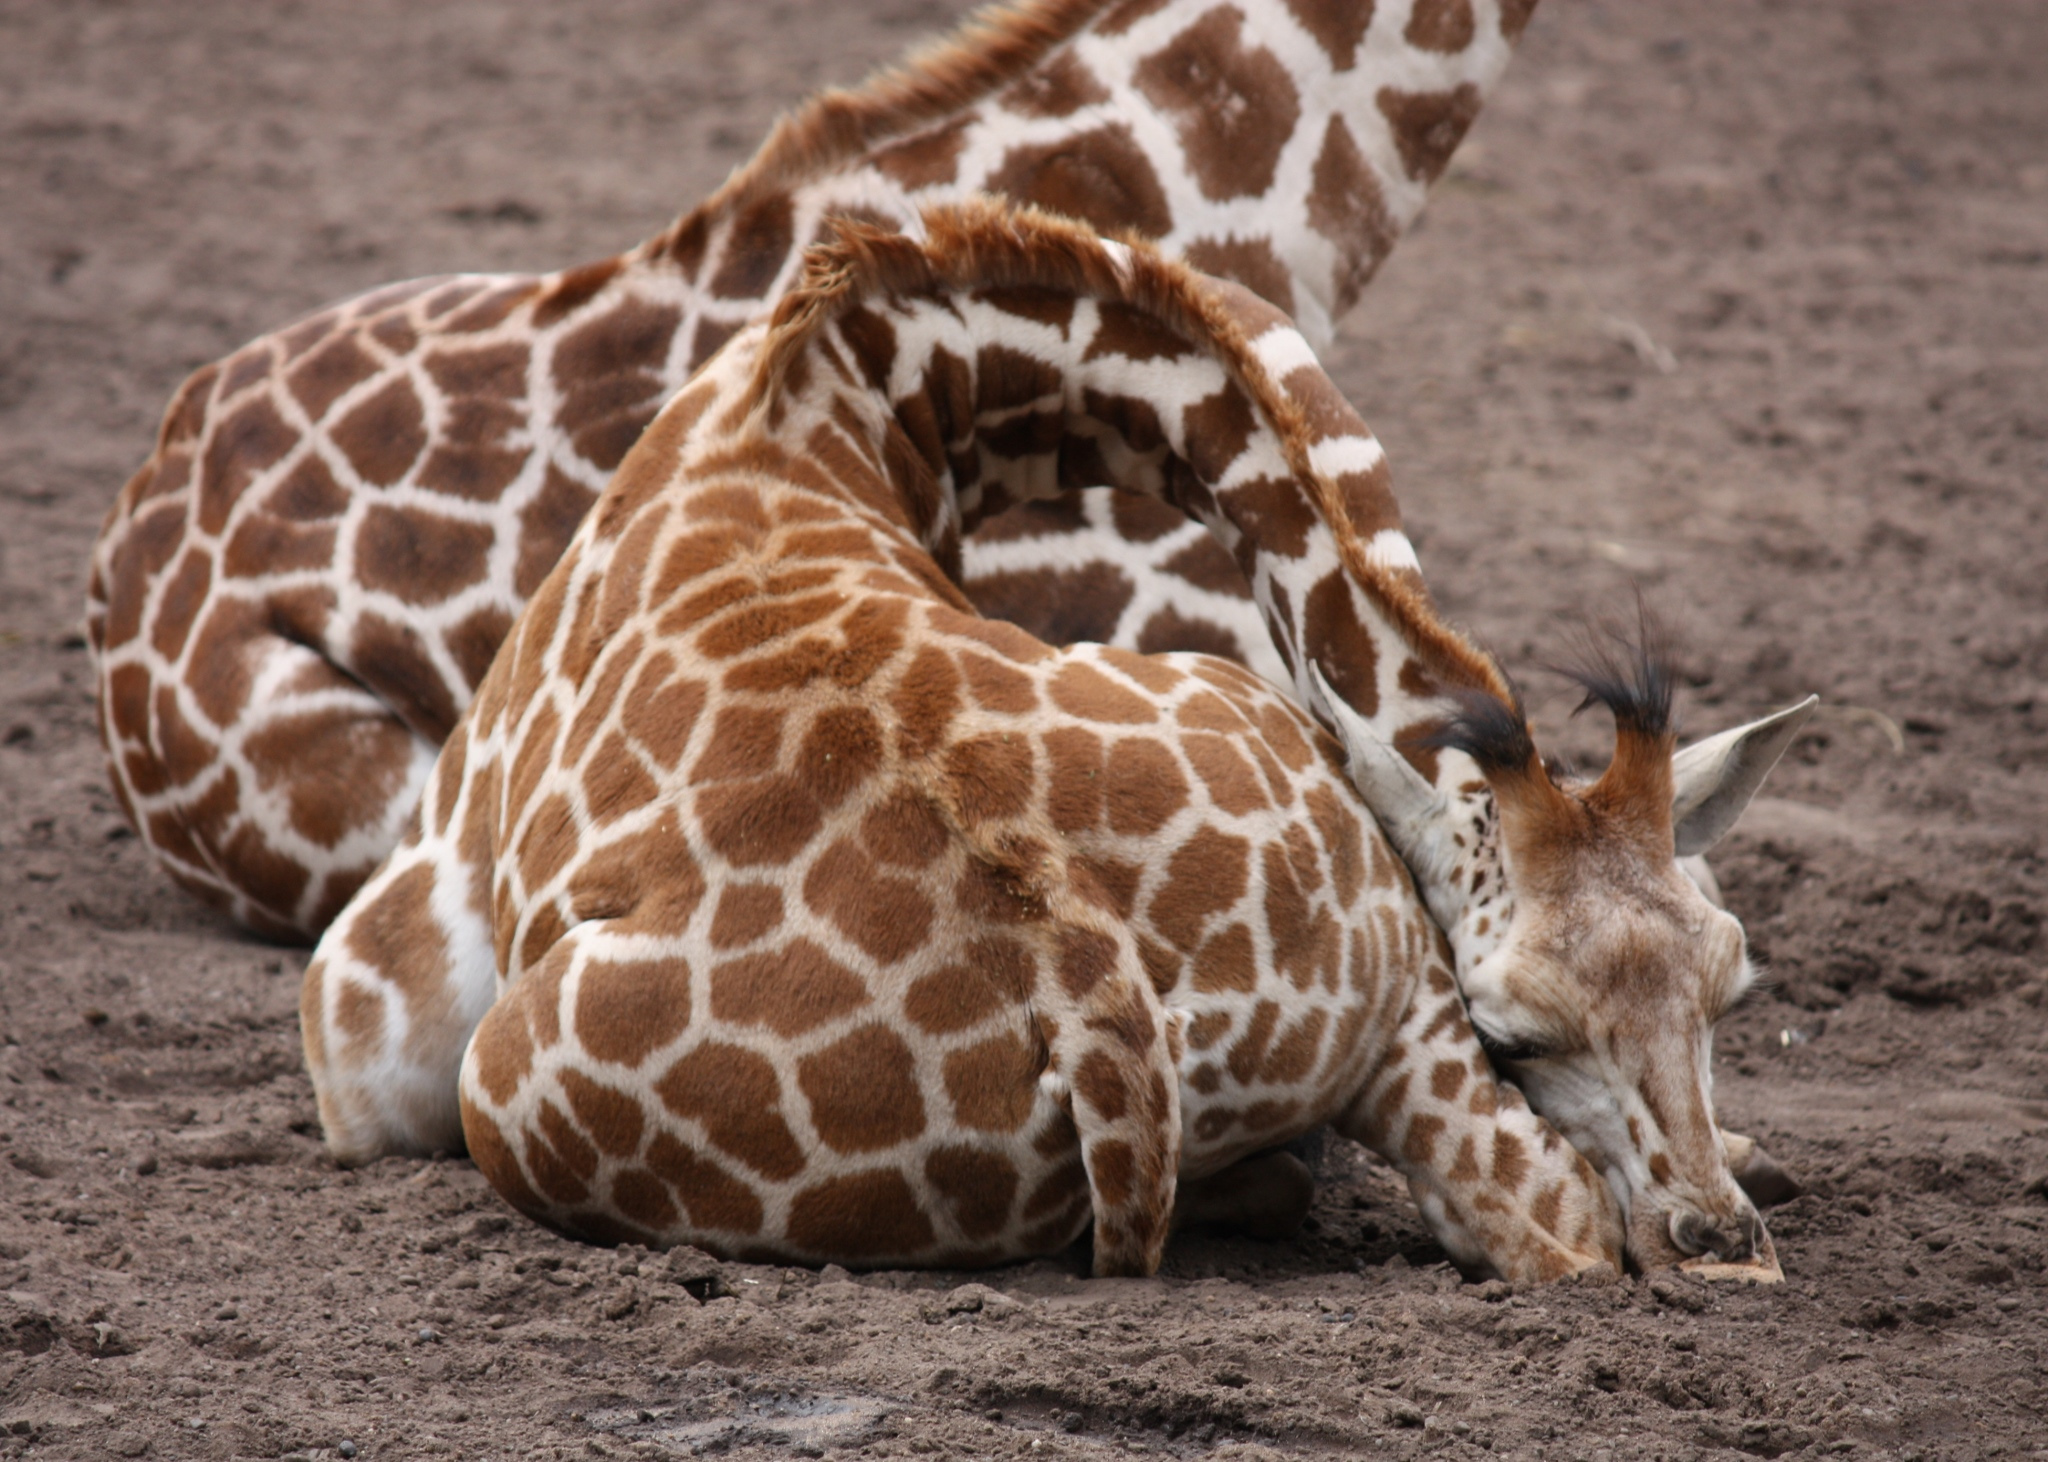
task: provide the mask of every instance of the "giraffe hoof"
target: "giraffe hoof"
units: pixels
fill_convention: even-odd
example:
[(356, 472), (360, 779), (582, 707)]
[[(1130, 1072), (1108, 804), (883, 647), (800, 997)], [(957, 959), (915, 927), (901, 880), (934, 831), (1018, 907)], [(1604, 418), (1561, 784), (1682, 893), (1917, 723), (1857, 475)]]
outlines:
[(1734, 1167), (1733, 1175), (1743, 1191), (1758, 1208), (1774, 1207), (1801, 1196), (1808, 1190), (1760, 1147), (1752, 1145), (1747, 1155)]

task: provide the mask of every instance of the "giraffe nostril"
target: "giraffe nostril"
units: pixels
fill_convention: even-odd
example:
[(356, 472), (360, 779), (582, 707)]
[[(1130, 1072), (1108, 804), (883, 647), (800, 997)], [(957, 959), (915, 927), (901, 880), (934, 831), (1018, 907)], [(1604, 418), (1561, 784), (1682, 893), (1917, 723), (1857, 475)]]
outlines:
[(1721, 1228), (1705, 1215), (1696, 1211), (1686, 1210), (1673, 1215), (1670, 1224), (1671, 1241), (1683, 1252), (1692, 1257), (1711, 1254), (1726, 1258), (1726, 1251), (1732, 1246)]

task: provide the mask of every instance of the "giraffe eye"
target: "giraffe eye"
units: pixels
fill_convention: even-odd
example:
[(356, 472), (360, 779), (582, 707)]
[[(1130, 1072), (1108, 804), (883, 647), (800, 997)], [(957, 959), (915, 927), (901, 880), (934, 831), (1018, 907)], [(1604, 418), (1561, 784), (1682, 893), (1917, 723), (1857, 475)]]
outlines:
[(1548, 1052), (1542, 1045), (1526, 1039), (1497, 1037), (1475, 1024), (1474, 1029), (1483, 1050), (1496, 1065), (1524, 1063), (1542, 1059)]

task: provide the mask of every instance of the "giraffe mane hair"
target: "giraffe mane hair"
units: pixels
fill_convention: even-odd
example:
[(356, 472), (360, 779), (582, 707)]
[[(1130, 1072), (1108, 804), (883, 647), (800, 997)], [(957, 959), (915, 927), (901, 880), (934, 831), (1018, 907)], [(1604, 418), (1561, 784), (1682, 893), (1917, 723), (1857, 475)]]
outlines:
[(1341, 490), (1312, 464), (1310, 449), (1317, 438), (1304, 409), (1275, 381), (1222, 292), (1243, 287), (1213, 279), (1163, 254), (1135, 233), (1106, 238), (1084, 224), (1029, 206), (987, 196), (924, 211), (922, 241), (856, 219), (840, 218), (831, 237), (807, 250), (802, 277), (776, 306), (750, 392), (739, 409), (760, 411), (773, 399), (789, 365), (827, 323), (871, 295), (929, 296), (949, 291), (1034, 287), (1130, 304), (1209, 352), (1271, 422), (1294, 476), (1311, 491), (1352, 579), (1372, 598), (1441, 682), (1519, 705), (1518, 696), (1492, 657), (1439, 617), (1418, 575), (1389, 570), (1372, 561)]
[(644, 247), (650, 257), (681, 248), (702, 233), (706, 221), (828, 172), (870, 149), (967, 109), (1023, 75), (1108, 9), (1107, 0), (1014, 0), (977, 9), (950, 34), (873, 73), (855, 88), (828, 87), (777, 120), (765, 142), (709, 198)]

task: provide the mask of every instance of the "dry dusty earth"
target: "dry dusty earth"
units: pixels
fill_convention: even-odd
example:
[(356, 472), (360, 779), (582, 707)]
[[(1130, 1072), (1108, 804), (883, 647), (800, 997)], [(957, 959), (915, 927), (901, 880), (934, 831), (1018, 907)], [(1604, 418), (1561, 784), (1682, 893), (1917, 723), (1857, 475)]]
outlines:
[(184, 372), (312, 306), (391, 278), (469, 267), (545, 267), (613, 251), (707, 190), (792, 99), (889, 56), (955, 10), (923, 0), (590, 0), (586, 3), (0, 0), (0, 1456), (305, 1457), (1003, 1454), (1022, 1456), (2048, 1456), (2048, 938), (2048, 390), (2048, 6), (1994, 1), (1544, 5), (1497, 103), (1334, 353), (1335, 374), (1381, 432), (1440, 597), (1524, 673), (1545, 728), (1597, 760), (1603, 736), (1538, 667), (1576, 608), (1624, 605), (1633, 577), (1683, 634), (1690, 725), (1704, 732), (1817, 689), (1830, 703), (1719, 859), (1730, 897), (1775, 972), (1775, 988), (1721, 1031), (1721, 1103), (1812, 1185), (1770, 1217), (1789, 1282), (1771, 1293), (1658, 1281), (1519, 1292), (1460, 1284), (1383, 1168), (1333, 1149), (1309, 1231), (1292, 1244), (1183, 1238), (1153, 1282), (1085, 1282), (1070, 1258), (983, 1274), (818, 1274), (586, 1248), (517, 1221), (461, 1160), (338, 1170), (322, 1157), (297, 1047), (298, 951), (262, 946), (199, 910), (150, 869), (103, 785), (79, 626), (88, 543)]

